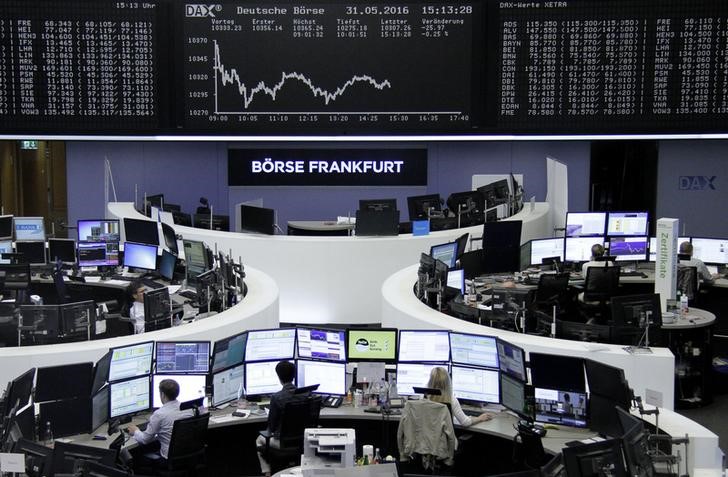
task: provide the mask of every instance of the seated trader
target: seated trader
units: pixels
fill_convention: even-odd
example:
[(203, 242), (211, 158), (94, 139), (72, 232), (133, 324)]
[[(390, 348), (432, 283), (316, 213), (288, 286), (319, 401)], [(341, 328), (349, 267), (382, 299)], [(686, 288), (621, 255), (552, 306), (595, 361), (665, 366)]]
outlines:
[[(285, 360), (279, 362), (276, 366), (275, 371), (283, 388), (271, 397), (268, 418), (268, 431), (271, 435), (269, 442), (269, 446), (275, 448), (279, 447), (280, 443), (277, 438), (280, 434), (281, 422), (281, 418), (285, 406), (288, 402), (292, 402), (307, 398), (309, 394), (293, 394), (296, 388), (293, 382), (296, 371), (295, 364)], [(258, 436), (256, 443), (258, 450), (258, 455), (262, 472), (265, 476), (269, 477), (271, 473), (271, 469), (269, 464), (263, 457), (261, 451), (265, 448), (266, 440), (264, 436)]]
[(679, 254), (690, 256), (689, 260), (680, 260), (679, 264), (686, 266), (696, 267), (698, 275), (702, 283), (708, 285), (712, 285), (715, 279), (720, 276), (717, 274), (711, 274), (704, 262), (702, 260), (693, 257), (693, 247), (691, 243), (687, 241), (680, 243), (679, 250)]
[(431, 372), (427, 387), (441, 390), (441, 395), (436, 395), (428, 396), (429, 400), (449, 405), (454, 419), (461, 425), (466, 427), (474, 424), (492, 419), (493, 415), (489, 413), (483, 413), (478, 416), (472, 417), (465, 414), (462, 409), (457, 398), (452, 394), (452, 386), (450, 376), (444, 367), (434, 367)]
[(126, 290), (127, 296), (130, 303), (129, 308), (129, 316), (134, 326), (134, 334), (144, 333), (145, 329), (144, 300), (144, 294), (145, 288), (141, 281), (137, 280), (133, 280), (128, 286)]
[(589, 267), (596, 266), (600, 266), (604, 267), (614, 265), (608, 261), (603, 260), (605, 250), (602, 244), (597, 243), (592, 246), (591, 251), (591, 261), (587, 262), (582, 265), (581, 273), (584, 278), (588, 277), (587, 276), (587, 271)]
[(193, 416), (193, 409), (179, 411), (180, 404), (177, 400), (180, 390), (179, 384), (171, 379), (164, 379), (159, 384), (159, 390), (161, 401), (163, 405), (152, 414), (145, 430), (141, 431), (137, 426), (131, 425), (127, 429), (132, 438), (142, 445), (133, 451), (134, 457), (143, 459), (143, 454), (150, 451), (150, 444), (158, 443), (161, 460), (155, 461), (155, 465), (162, 466), (166, 464), (174, 422), (177, 420)]

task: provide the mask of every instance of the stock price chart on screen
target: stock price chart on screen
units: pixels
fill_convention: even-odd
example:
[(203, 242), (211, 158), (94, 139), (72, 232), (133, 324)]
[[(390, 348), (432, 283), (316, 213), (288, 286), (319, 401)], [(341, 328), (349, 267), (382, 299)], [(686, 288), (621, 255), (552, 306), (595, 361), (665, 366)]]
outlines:
[(179, 4), (184, 10), (184, 58), (185, 128), (248, 131), (354, 130), (361, 131), (463, 130), (469, 128), (473, 120), (473, 103), (481, 91), (479, 66), (474, 69), (473, 55), (481, 55), (483, 37), (480, 4), (455, 2), (446, 4), (420, 3), (273, 3), (259, 4), (238, 2), (199, 6)]

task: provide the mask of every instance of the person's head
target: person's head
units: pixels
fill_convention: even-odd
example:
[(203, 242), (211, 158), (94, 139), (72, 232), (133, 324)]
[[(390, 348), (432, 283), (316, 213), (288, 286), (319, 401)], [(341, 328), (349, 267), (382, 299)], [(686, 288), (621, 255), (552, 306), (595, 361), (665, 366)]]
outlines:
[(145, 289), (143, 283), (139, 280), (134, 280), (127, 286), (127, 293), (131, 300), (137, 302), (143, 302), (144, 294)]
[(168, 402), (173, 401), (179, 396), (180, 390), (179, 384), (175, 380), (169, 379), (164, 379), (159, 383), (159, 387), (160, 397), (163, 404)]
[(446, 369), (442, 367), (434, 367), (431, 371), (427, 387), (440, 390), (441, 395), (437, 396), (429, 396), (429, 399), (435, 401), (448, 403), (451, 401), (452, 391), (452, 387), (450, 377)]
[(692, 256), (693, 252), (693, 248), (692, 244), (688, 241), (685, 241), (680, 244), (679, 249), (679, 254), (687, 255)]
[(563, 397), (565, 402), (568, 403), (570, 402), (570, 395), (568, 393), (564, 393)]
[(285, 384), (292, 383), (294, 379), (295, 375), (295, 366), (293, 363), (283, 360), (285, 361), (281, 361), (277, 364), (275, 369), (281, 384)]
[(596, 243), (591, 247), (591, 251), (592, 259), (595, 260), (600, 258), (604, 256), (605, 251), (603, 245), (598, 243)]

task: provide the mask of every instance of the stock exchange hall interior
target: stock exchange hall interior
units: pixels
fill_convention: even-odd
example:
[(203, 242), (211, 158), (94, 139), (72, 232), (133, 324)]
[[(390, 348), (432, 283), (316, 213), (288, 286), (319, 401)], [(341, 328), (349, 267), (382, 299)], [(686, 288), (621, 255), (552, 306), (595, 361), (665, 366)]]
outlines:
[(728, 199), (728, 43), (728, 4), (715, 0), (701, 2), (609, 0), (535, 2), (453, 1), (222, 3), (10, 0), (0, 3), (0, 118), (0, 473), (33, 476), (174, 476), (379, 477), (451, 476), (576, 477), (717, 477), (724, 474), (728, 429), (728, 232), (723, 205)]

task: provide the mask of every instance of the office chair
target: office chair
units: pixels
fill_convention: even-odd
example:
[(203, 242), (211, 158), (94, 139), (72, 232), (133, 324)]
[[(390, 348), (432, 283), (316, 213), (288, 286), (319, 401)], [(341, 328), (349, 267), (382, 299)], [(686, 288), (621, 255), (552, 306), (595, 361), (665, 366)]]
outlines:
[(428, 472), (435, 473), (443, 466), (451, 467), (454, 463), (455, 450), (457, 446), (457, 439), (455, 435), (452, 418), (447, 405), (426, 399), (406, 402), (398, 428), (397, 435), (398, 448), (401, 462), (412, 462), (417, 473)]
[(566, 273), (547, 274), (545, 273), (540, 275), (535, 297), (534, 302), (537, 309), (546, 312), (550, 312), (551, 307), (555, 304), (558, 306), (559, 310), (563, 310), (563, 303), (567, 293), (570, 275), (567, 271)]
[[(157, 454), (145, 454), (144, 456), (152, 465), (152, 469), (140, 469), (143, 473), (159, 475), (165, 477), (191, 477), (204, 474), (206, 467), (205, 455), (207, 438), (207, 431), (210, 414), (206, 413), (201, 415), (177, 420), (174, 422), (166, 464), (161, 464), (161, 456)], [(154, 464), (160, 462), (159, 466)]]
[(580, 298), (580, 304), (581, 310), (587, 317), (591, 321), (606, 321), (609, 314), (609, 309), (608, 304), (611, 297), (616, 294), (619, 284), (620, 266), (594, 266), (588, 268), (583, 294)]
[(280, 420), (281, 424), (278, 440), (279, 447), (270, 446), (272, 434), (266, 429), (258, 433), (266, 439), (265, 446), (261, 449), (263, 458), (270, 464), (272, 474), (290, 466), (300, 465), (300, 458), (303, 451), (303, 445), (304, 429), (309, 428), (314, 428), (318, 426), (319, 417), (322, 401), (321, 395), (307, 396), (303, 399), (286, 403)]
[(481, 249), (465, 252), (460, 258), (461, 267), (464, 271), (464, 275), (466, 279), (471, 279), (483, 275), (485, 272), (483, 256), (483, 250)]
[(687, 295), (688, 300), (692, 301), (697, 298), (699, 285), (699, 278), (696, 266), (678, 265), (677, 272), (677, 290), (682, 294)]

